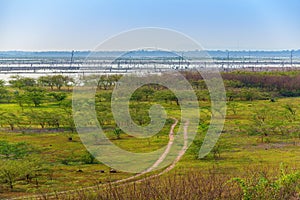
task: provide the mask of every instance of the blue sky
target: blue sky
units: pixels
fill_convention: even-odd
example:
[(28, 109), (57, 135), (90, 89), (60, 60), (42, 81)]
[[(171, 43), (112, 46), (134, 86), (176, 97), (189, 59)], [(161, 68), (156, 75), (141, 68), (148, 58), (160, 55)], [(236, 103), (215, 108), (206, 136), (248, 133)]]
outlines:
[(269, 50), (300, 49), (300, 0), (294, 0), (77, 0), (0, 0), (0, 50), (39, 50), (92, 50), (101, 42), (107, 38), (120, 32), (140, 27), (159, 27), (172, 29), (189, 35), (201, 44), (205, 49), (258, 50)]

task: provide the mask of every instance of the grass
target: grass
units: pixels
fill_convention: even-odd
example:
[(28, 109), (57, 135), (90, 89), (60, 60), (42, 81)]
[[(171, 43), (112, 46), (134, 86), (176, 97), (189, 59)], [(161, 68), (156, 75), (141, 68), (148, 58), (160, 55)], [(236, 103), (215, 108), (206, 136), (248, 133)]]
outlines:
[[(299, 169), (300, 164), (300, 139), (287, 135), (271, 134), (266, 137), (269, 141), (262, 143), (259, 135), (251, 134), (246, 130), (253, 125), (253, 116), (263, 108), (267, 108), (270, 113), (285, 113), (284, 105), (291, 104), (298, 112), (300, 98), (282, 98), (273, 103), (267, 100), (247, 101), (236, 101), (236, 114), (228, 107), (224, 130), (218, 142), (217, 147), (220, 155), (216, 157), (211, 153), (203, 159), (198, 159), (197, 155), (210, 119), (209, 103), (205, 101), (199, 102), (201, 109), (201, 126), (194, 142), (172, 172), (141, 184), (135, 190), (133, 185), (121, 187), (111, 187), (99, 193), (82, 194), (78, 192), (77, 197), (101, 199), (124, 199), (136, 197), (140, 199), (147, 194), (150, 199), (174, 199), (183, 197), (187, 199), (200, 198), (206, 199), (221, 198), (242, 198), (242, 193), (236, 184), (226, 185), (226, 181), (233, 177), (245, 176), (245, 168), (252, 166), (259, 166), (263, 168), (275, 169), (279, 167), (281, 162), (293, 169)], [(77, 134), (72, 134), (73, 140), (69, 142), (68, 138), (71, 133), (67, 132), (30, 133), (10, 132), (3, 130), (0, 134), (0, 139), (12, 142), (26, 142), (35, 148), (33, 155), (43, 160), (43, 169), (38, 177), (38, 186), (34, 183), (27, 184), (21, 179), (12, 192), (4, 187), (0, 188), (0, 198), (20, 196), (26, 194), (43, 193), (68, 190), (106, 183), (132, 176), (132, 174), (122, 172), (114, 173), (109, 173), (110, 168), (100, 163), (96, 164), (84, 164), (81, 157), (87, 152)], [(146, 139), (137, 139), (123, 133), (120, 139), (116, 139), (112, 132), (112, 126), (106, 126), (106, 132), (113, 143), (124, 149), (134, 152), (150, 152), (166, 145), (171, 124), (167, 123), (157, 136)], [(178, 106), (174, 103), (161, 103), (167, 111), (169, 117), (180, 119), (180, 110)], [(0, 109), (10, 112), (18, 112), (22, 109), (12, 103), (10, 104), (0, 104)], [(59, 107), (52, 102), (36, 109), (54, 111)], [(222, 188), (216, 188), (207, 180), (214, 180), (223, 184)], [(212, 167), (215, 173), (209, 174)], [(193, 188), (188, 188), (184, 185), (190, 186), (194, 184)], [(300, 113), (296, 112), (297, 118), (300, 117)], [(98, 171), (104, 170), (105, 174)], [(155, 186), (158, 182), (160, 187)], [(296, 125), (297, 121), (291, 123)], [(227, 191), (234, 191), (233, 194)], [(183, 193), (184, 189), (188, 193)]]
[[(68, 138), (62, 133), (37, 134), (33, 133), (31, 134), (1, 133), (1, 140), (6, 140), (12, 142), (26, 142), (32, 145), (37, 150), (33, 156), (39, 157), (43, 162), (43, 166), (46, 170), (42, 171), (40, 176), (38, 176), (39, 186), (37, 187), (33, 184), (18, 184), (16, 191), (31, 193), (39, 191), (42, 192), (73, 189), (75, 185), (88, 186), (101, 182), (106, 182), (111, 179), (116, 180), (124, 178), (129, 176), (129, 174), (123, 173), (110, 174), (108, 167), (102, 164), (83, 164), (80, 160), (86, 151), (83, 145), (82, 145), (78, 136), (74, 137), (73, 141), (68, 141)], [(0, 193), (1, 196), (6, 196), (10, 194), (6, 191), (4, 194)], [(9, 195), (18, 196), (18, 192), (13, 192)], [(64, 164), (63, 160), (68, 160), (68, 164)], [(100, 173), (99, 170), (104, 170), (106, 173)], [(77, 171), (82, 169), (82, 172)]]

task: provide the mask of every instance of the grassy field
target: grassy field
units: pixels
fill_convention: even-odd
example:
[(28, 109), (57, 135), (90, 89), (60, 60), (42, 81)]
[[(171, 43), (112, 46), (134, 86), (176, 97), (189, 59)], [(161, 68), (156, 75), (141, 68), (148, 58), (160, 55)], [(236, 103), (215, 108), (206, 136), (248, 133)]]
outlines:
[[(201, 117), (197, 135), (189, 149), (173, 170), (159, 177), (145, 181), (134, 186), (131, 184), (127, 186), (114, 187), (96, 192), (84, 193), (79, 193), (75, 196), (61, 195), (62, 199), (74, 198), (79, 199), (83, 198), (118, 199), (134, 198), (143, 199), (143, 192), (148, 191), (149, 199), (175, 199), (174, 190), (178, 189), (178, 199), (186, 195), (187, 199), (199, 198), (208, 199), (223, 198), (227, 197), (231, 199), (242, 198), (246, 199), (245, 191), (240, 188), (237, 183), (227, 182), (234, 178), (240, 178), (251, 179), (254, 170), (260, 175), (267, 172), (270, 181), (280, 177), (280, 167), (285, 165), (285, 169), (291, 173), (298, 172), (300, 165), (300, 134), (299, 123), (300, 115), (299, 108), (300, 97), (279, 97), (274, 100), (245, 100), (237, 99), (228, 101), (225, 125), (219, 141), (209, 155), (202, 159), (198, 159), (198, 153), (210, 122), (210, 101), (199, 101)], [(21, 118), (26, 121), (23, 125), (20, 121), (13, 131), (8, 124), (2, 124), (0, 135), (0, 141), (5, 141), (12, 145), (25, 142), (28, 146), (24, 157), (12, 158), (6, 158), (4, 153), (0, 153), (1, 163), (4, 167), (5, 162), (15, 162), (21, 164), (27, 160), (33, 160), (38, 168), (27, 179), (21, 176), (12, 183), (13, 187), (2, 177), (0, 184), (0, 198), (20, 197), (24, 195), (43, 194), (51, 192), (71, 190), (98, 185), (101, 189), (101, 184), (123, 179), (135, 175), (123, 172), (110, 173), (110, 168), (94, 160), (85, 148), (76, 132), (72, 133), (68, 127), (67, 121), (59, 127), (52, 127), (46, 123), (45, 128), (41, 129), (38, 123), (28, 123), (29, 117), (25, 115)], [(100, 118), (104, 113), (107, 119), (101, 122), (106, 133), (112, 142), (124, 149), (134, 152), (149, 152), (165, 146), (168, 142), (170, 128), (173, 122), (172, 118), (180, 119), (180, 107), (173, 101), (162, 101), (158, 102), (165, 108), (169, 118), (163, 129), (155, 136), (148, 139), (138, 139), (124, 133), (120, 133), (120, 138), (114, 134), (115, 124), (109, 112), (109, 101), (102, 100), (97, 103)], [(14, 113), (18, 115), (28, 112), (63, 112), (65, 107), (54, 101), (46, 101), (37, 107), (33, 106), (22, 107), (16, 102), (12, 101), (8, 103), (2, 102), (0, 108), (1, 113)], [(147, 115), (147, 110), (152, 103), (147, 101), (133, 100), (131, 106), (132, 116), (136, 123), (146, 124), (150, 121), (148, 116), (144, 116), (143, 122), (139, 122), (141, 115)], [(213, 184), (225, 185), (219, 196), (213, 196), (217, 188), (213, 189)], [(293, 192), (299, 193), (298, 178)], [(109, 94), (110, 90), (102, 90), (99, 94)], [(196, 188), (203, 187), (202, 194), (198, 194)], [(65, 92), (68, 94), (66, 100), (71, 100), (71, 92)], [(155, 193), (155, 183), (160, 186)], [(189, 186), (191, 191), (184, 194), (183, 190), (188, 190)], [(225, 192), (227, 186), (230, 192)], [(216, 180), (211, 184), (209, 180)], [(178, 130), (179, 124), (174, 130)], [(264, 186), (264, 190), (270, 186)]]

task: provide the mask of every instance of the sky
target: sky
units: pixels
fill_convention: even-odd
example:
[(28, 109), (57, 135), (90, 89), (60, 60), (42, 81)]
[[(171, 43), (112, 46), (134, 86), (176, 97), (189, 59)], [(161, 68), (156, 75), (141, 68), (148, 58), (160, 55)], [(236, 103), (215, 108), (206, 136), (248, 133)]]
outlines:
[(196, 40), (204, 49), (213, 50), (283, 50), (300, 49), (300, 10), (300, 0), (25, 0), (0, 0), (0, 51), (15, 50), (34, 51), (79, 50), (93, 50), (98, 44), (114, 35), (127, 30), (144, 27), (158, 27), (172, 29), (185, 34)]

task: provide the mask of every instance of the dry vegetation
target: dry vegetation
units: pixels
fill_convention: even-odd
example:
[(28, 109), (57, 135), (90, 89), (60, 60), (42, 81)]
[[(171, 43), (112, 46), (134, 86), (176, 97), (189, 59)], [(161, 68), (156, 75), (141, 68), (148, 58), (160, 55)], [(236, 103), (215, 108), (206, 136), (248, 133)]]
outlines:
[(300, 197), (296, 190), (299, 189), (300, 179), (300, 174), (294, 171), (287, 172), (283, 165), (280, 170), (272, 169), (259, 166), (255, 166), (247, 169), (244, 173), (245, 178), (236, 178), (232, 175), (226, 175), (215, 169), (212, 169), (206, 172), (202, 172), (193, 170), (189, 171), (176, 171), (160, 177), (151, 178), (136, 182), (123, 184), (118, 186), (111, 184), (105, 187), (99, 185), (98, 189), (78, 191), (66, 194), (58, 194), (50, 197), (45, 196), (42, 198), (49, 199), (54, 198), (63, 200), (68, 199), (117, 199), (121, 200), (130, 199), (137, 199), (141, 200), (152, 199), (184, 199), (188, 200), (201, 199), (205, 200), (216, 199), (230, 199), (234, 200), (241, 199), (270, 199), (274, 200), (291, 199), (299, 199)]

